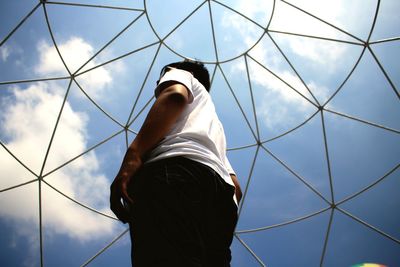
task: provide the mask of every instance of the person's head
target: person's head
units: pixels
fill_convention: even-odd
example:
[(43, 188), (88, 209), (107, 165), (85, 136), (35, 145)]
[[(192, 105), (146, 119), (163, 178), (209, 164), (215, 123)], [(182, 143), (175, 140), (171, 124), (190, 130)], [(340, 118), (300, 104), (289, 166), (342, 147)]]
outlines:
[(192, 73), (195, 78), (203, 85), (208, 92), (210, 91), (210, 82), (209, 73), (207, 69), (204, 65), (204, 64), (200, 62), (187, 59), (183, 60), (185, 61), (176, 62), (168, 64), (162, 68), (161, 72), (160, 73), (160, 77), (167, 72), (169, 67), (184, 70)]

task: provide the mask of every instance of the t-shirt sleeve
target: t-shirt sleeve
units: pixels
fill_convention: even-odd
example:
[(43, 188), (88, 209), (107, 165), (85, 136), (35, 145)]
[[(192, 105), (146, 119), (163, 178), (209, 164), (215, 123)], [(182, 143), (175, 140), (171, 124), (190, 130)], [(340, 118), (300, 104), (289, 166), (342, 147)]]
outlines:
[(161, 78), (157, 87), (155, 90), (155, 98), (156, 96), (157, 98), (161, 91), (162, 86), (161, 85), (166, 82), (171, 81), (175, 81), (183, 85), (188, 89), (189, 95), (189, 103), (193, 102), (194, 97), (193, 94), (193, 85), (192, 87), (193, 81), (193, 76), (190, 72), (183, 70), (177, 69), (173, 69), (163, 74), (165, 75)]
[(236, 175), (236, 174), (231, 165), (226, 155), (225, 154), (225, 158), (224, 163), (225, 167), (227, 170), (229, 174), (231, 174)]

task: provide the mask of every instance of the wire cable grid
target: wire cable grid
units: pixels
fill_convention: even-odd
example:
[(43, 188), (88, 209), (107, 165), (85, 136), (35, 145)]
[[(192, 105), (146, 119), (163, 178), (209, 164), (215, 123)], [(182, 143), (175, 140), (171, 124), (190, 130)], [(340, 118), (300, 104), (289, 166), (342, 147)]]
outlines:
[[(400, 240), (363, 220), (342, 208), (343, 204), (355, 198), (369, 190), (383, 181), (390, 175), (399, 169), (400, 163), (394, 166), (375, 181), (357, 192), (339, 201), (335, 200), (335, 188), (333, 182), (335, 178), (331, 170), (331, 161), (330, 144), (326, 129), (326, 114), (330, 114), (396, 134), (400, 134), (400, 129), (395, 129), (327, 108), (327, 104), (331, 102), (340, 91), (352, 75), (366, 53), (370, 54), (392, 89), (395, 96), (400, 101), (399, 90), (379, 60), (375, 53), (372, 45), (383, 43), (398, 43), (400, 37), (372, 41), (371, 39), (380, 9), (381, 1), (376, 1), (375, 15), (366, 40), (356, 36), (341, 28), (285, 0), (277, 0), (273, 1), (271, 16), (266, 26), (261, 25), (257, 22), (226, 4), (217, 0), (204, 0), (169, 32), (165, 35), (159, 34), (153, 25), (147, 9), (148, 0), (143, 0), (144, 9), (126, 7), (40, 0), (21, 20), (0, 43), (0, 47), (4, 45), (35, 12), (43, 12), (52, 42), (69, 76), (22, 80), (1, 81), (0, 85), (11, 85), (44, 81), (64, 80), (69, 82), (41, 167), (38, 174), (34, 171), (8, 149), (4, 142), (0, 140), (1, 147), (8, 153), (22, 166), (36, 178), (8, 188), (1, 189), (0, 194), (36, 182), (38, 186), (40, 255), (40, 265), (44, 266), (43, 230), (42, 199), (42, 187), (44, 183), (57, 193), (84, 208), (113, 220), (117, 219), (75, 199), (54, 186), (45, 178), (53, 173), (100, 146), (117, 136), (124, 135), (128, 147), (128, 133), (137, 133), (130, 127), (152, 102), (153, 98), (149, 99), (144, 107), (137, 112), (138, 102), (161, 48), (166, 48), (175, 54), (177, 58), (183, 59), (187, 57), (178, 52), (164, 41), (172, 34), (201, 8), (207, 7), (215, 57), (215, 61), (204, 61), (204, 63), (213, 65), (212, 82), (217, 71), (220, 72), (230, 91), (253, 137), (254, 142), (241, 146), (228, 148), (228, 152), (251, 148), (255, 148), (255, 152), (247, 178), (243, 188), (244, 193), (239, 209), (240, 216), (247, 198), (253, 175), (255, 164), (260, 152), (264, 152), (289, 172), (325, 203), (325, 207), (320, 210), (280, 223), (252, 229), (236, 229), (234, 237), (252, 256), (260, 266), (267, 266), (269, 262), (264, 262), (242, 238), (245, 234), (264, 231), (293, 224), (313, 217), (323, 213), (329, 213), (329, 220), (324, 239), (322, 252), (320, 256), (320, 266), (323, 266), (331, 234), (332, 221), (335, 213), (340, 213), (350, 218), (357, 223), (400, 245)], [(119, 32), (74, 72), (69, 68), (64, 59), (54, 34), (51, 21), (48, 14), (48, 7), (53, 5), (99, 9), (121, 10), (138, 12), (138, 16)], [(320, 102), (291, 62), (272, 34), (279, 35), (299, 36), (305, 38), (321, 40), (329, 42), (343, 43), (353, 46), (363, 47), (361, 52), (348, 74), (329, 98), (324, 102)], [(156, 47), (156, 51), (126, 121), (122, 122), (112, 116), (86, 92), (83, 86), (78, 82), (77, 78), (86, 73), (144, 50), (151, 47)], [(64, 107), (73, 84), (77, 86), (89, 101), (110, 120), (118, 126), (119, 130), (53, 170), (45, 172), (45, 168)], [(276, 136), (265, 140), (260, 135), (259, 123), (249, 69), (249, 61), (251, 61), (284, 83), (300, 97), (316, 108), (315, 112), (295, 127)], [(322, 127), (321, 132), (324, 144), (323, 148), (328, 171), (330, 194), (328, 199), (289, 165), (272, 152), (267, 146), (270, 142), (282, 138), (307, 124), (311, 119), (320, 117)], [(243, 52), (238, 55), (228, 59), (221, 59), (220, 54), (221, 48), (217, 43), (212, 3), (230, 11), (238, 15), (262, 30), (263, 34), (256, 42)], [(269, 27), (274, 18), (275, 6), (277, 2), (297, 10), (346, 35), (352, 41), (274, 30)], [(93, 59), (122, 35), (125, 31), (134, 26), (141, 17), (145, 18), (158, 40), (93, 67), (83, 70)], [(307, 90), (309, 95), (305, 95), (272, 70), (268, 68), (250, 54), (251, 51), (263, 37), (268, 37), (273, 44)], [(239, 58), (244, 59), (252, 105), (252, 119), (244, 110), (224, 70), (221, 65)], [(127, 228), (108, 244), (80, 266), (90, 266), (92, 262), (128, 232)], [(250, 123), (254, 120), (255, 124)]]

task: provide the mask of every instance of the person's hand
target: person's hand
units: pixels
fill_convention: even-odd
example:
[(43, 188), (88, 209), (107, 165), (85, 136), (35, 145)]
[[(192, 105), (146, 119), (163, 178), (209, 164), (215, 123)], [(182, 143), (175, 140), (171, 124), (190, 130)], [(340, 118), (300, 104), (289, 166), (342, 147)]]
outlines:
[(129, 151), (128, 151), (123, 162), (120, 170), (118, 174), (115, 178), (110, 187), (110, 207), (111, 209), (118, 219), (125, 223), (129, 222), (129, 217), (128, 206), (132, 206), (133, 202), (132, 198), (128, 195), (128, 186), (134, 174), (138, 171), (142, 164), (141, 158), (134, 155), (129, 155)]
[(231, 174), (230, 175), (235, 186), (235, 194), (238, 204), (239, 204), (242, 198), (242, 193), (240, 185), (238, 180), (236, 176), (237, 175)]
[(242, 198), (242, 192), (240, 186), (236, 186), (235, 189), (235, 195), (238, 202), (238, 204), (239, 204)]
[(123, 192), (123, 188), (125, 188), (129, 182), (130, 178), (124, 178), (126, 179), (119, 178), (117, 175), (111, 185), (110, 190), (110, 207), (113, 212), (119, 220), (120, 220), (124, 223), (128, 222), (129, 216), (128, 211), (126, 205), (125, 207), (126, 203), (121, 202), (124, 201)]

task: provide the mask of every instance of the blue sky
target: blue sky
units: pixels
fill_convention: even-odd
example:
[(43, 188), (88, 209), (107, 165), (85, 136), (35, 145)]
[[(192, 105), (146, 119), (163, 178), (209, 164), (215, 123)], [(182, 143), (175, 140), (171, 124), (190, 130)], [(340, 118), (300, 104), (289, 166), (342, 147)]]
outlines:
[[(108, 187), (117, 171), (127, 145), (133, 139), (141, 124), (152, 100), (154, 87), (161, 67), (184, 56), (204, 61), (214, 78), (211, 93), (227, 136), (229, 157), (246, 194), (242, 203), (236, 236), (232, 245), (233, 257), (232, 266), (319, 266), (323, 257), (323, 266), (350, 266), (357, 263), (373, 262), (395, 267), (400, 261), (399, 171), (400, 151), (400, 88), (399, 3), (394, 0), (380, 2), (376, 23), (370, 36), (378, 1), (241, 1), (94, 1), (74, 0), (78, 5), (49, 3), (44, 6), (35, 0), (1, 2), (0, 47), (0, 257), (0, 266), (80, 266), (90, 261), (89, 266), (129, 266), (130, 241), (126, 233), (96, 258), (91, 258), (127, 229), (114, 218), (108, 207)], [(61, 61), (48, 29), (46, 13), (53, 36), (65, 64)], [(81, 6), (81, 4), (124, 7), (120, 9)], [(16, 31), (11, 32), (30, 11), (34, 11)], [(338, 204), (338, 209), (330, 209), (330, 203)], [(370, 35), (369, 48), (363, 47)], [(129, 132), (124, 131), (124, 125), (129, 125)], [(370, 189), (354, 195), (370, 185)]]

